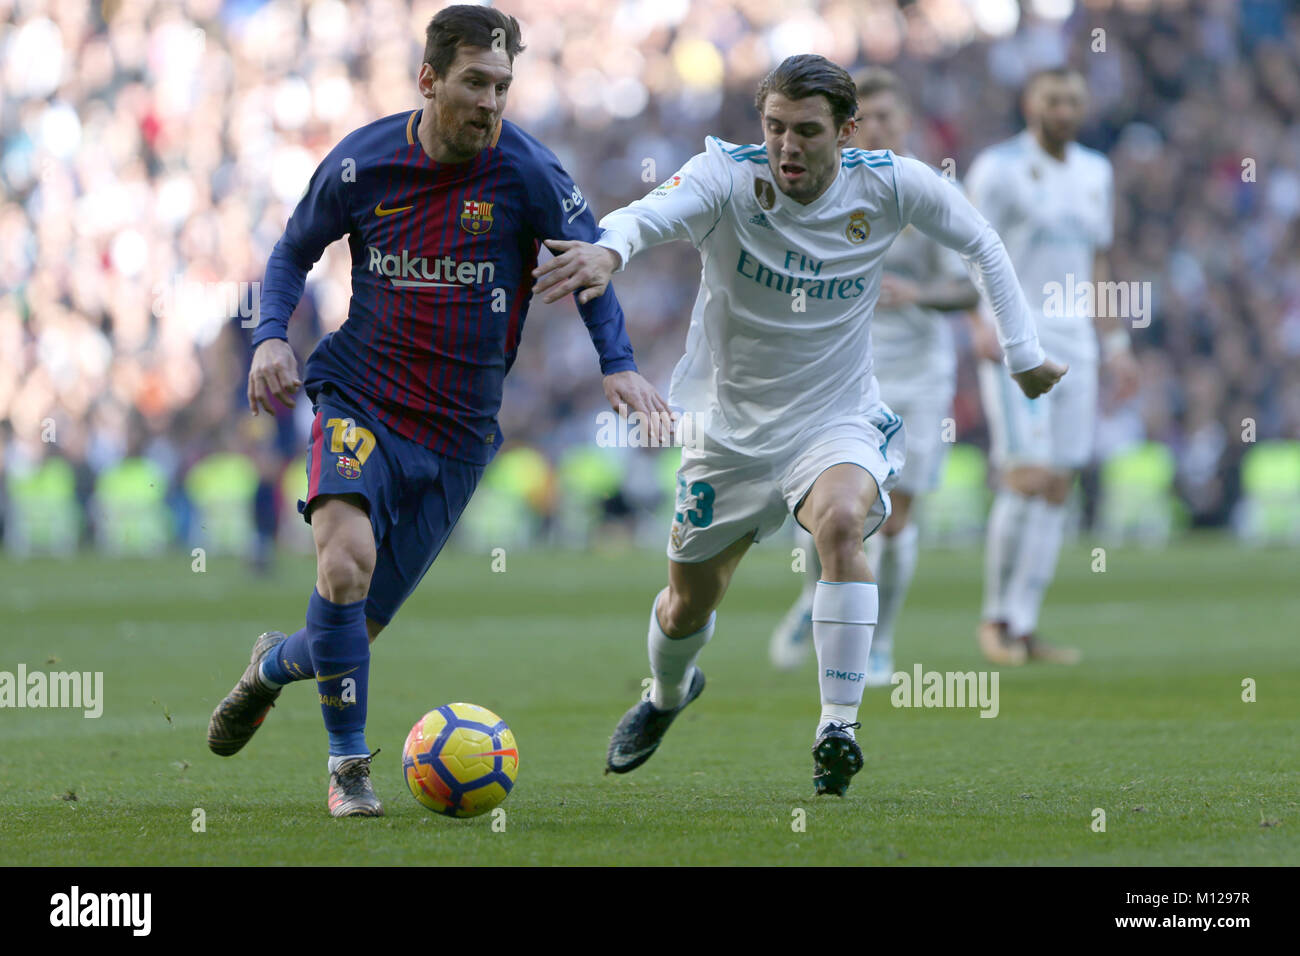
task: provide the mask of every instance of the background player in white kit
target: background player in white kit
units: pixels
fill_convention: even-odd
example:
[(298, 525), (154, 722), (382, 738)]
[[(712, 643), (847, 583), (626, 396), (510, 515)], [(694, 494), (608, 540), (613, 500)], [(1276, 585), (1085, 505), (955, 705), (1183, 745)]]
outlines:
[(581, 289), (580, 300), (602, 293), (612, 275), (636, 253), (660, 242), (687, 238), (701, 251), (703, 270), (684, 355), (673, 375), (670, 404), (696, 419), (699, 443), (684, 449), (669, 547), (669, 586), (656, 596), (649, 624), (650, 695), (626, 712), (611, 738), (606, 770), (625, 773), (649, 760), (675, 716), (702, 692), (705, 679), (694, 663), (714, 630), (714, 611), (747, 547), (779, 528), (789, 513), (813, 534), (825, 579), (818, 583), (812, 611), (822, 704), (813, 752), (816, 792), (843, 795), (864, 758), (853, 736), (878, 600), (861, 543), (889, 515), (889, 489), (901, 460), (901, 421), (880, 402), (871, 364), (869, 320), (879, 289), (884, 251), (909, 222), (976, 261), (994, 308), (1009, 367), (1028, 396), (1050, 390), (1065, 370), (1045, 360), (1013, 268), (998, 237), (954, 186), (917, 160), (844, 148), (853, 134), (857, 104), (852, 80), (843, 69), (817, 55), (789, 57), (761, 83), (756, 97), (766, 145), (734, 146), (709, 137), (704, 151), (646, 197), (603, 218), (599, 244), (547, 241), (557, 257), (538, 269), (536, 291), (550, 301)]
[[(1115, 316), (1095, 316), (1074, 294), (1110, 278), (1106, 250), (1112, 242), (1112, 169), (1107, 157), (1074, 141), (1086, 111), (1086, 83), (1077, 71), (1060, 67), (1032, 75), (1022, 97), (1027, 129), (1012, 139), (988, 148), (976, 158), (965, 181), (972, 201), (1003, 238), (1032, 309), (1044, 350), (1069, 364), (1072, 373), (1042, 402), (1027, 403), (998, 366), (999, 351), (986, 324), (975, 322), (976, 349), (987, 360), (980, 363), (979, 381), (990, 432), (992, 462), (998, 471), (998, 486), (987, 531), (984, 607), (978, 632), (979, 644), (990, 661), (1015, 665), (1032, 658), (1073, 664), (1080, 658), (1077, 649), (1052, 646), (1036, 636), (1040, 607), (1057, 565), (1066, 519), (1065, 503), (1076, 473), (1092, 456), (1098, 395), (1099, 365), (1098, 332), (1118, 399), (1127, 398), (1136, 388), (1138, 371), (1130, 351), (1128, 333)], [(1061, 310), (1053, 296), (1067, 297)]]
[[(980, 296), (959, 256), (910, 226), (904, 229), (885, 255), (880, 295), (872, 319), (873, 360), (882, 400), (903, 420), (907, 439), (907, 463), (890, 495), (893, 510), (879, 533), (867, 539), (867, 562), (878, 578), (879, 612), (866, 671), (866, 686), (887, 686), (893, 674), (893, 633), (917, 564), (918, 534), (911, 516), (914, 499), (937, 488), (948, 446), (943, 439), (943, 420), (949, 415), (956, 386), (956, 355), (948, 313), (975, 308)], [(854, 76), (859, 105), (856, 146), (901, 154), (910, 124), (909, 108), (897, 77), (887, 69), (870, 66)], [(803, 591), (771, 636), (771, 662), (780, 669), (792, 669), (802, 662), (809, 648), (813, 596), (822, 571), (810, 534), (797, 526), (795, 543), (809, 555)]]

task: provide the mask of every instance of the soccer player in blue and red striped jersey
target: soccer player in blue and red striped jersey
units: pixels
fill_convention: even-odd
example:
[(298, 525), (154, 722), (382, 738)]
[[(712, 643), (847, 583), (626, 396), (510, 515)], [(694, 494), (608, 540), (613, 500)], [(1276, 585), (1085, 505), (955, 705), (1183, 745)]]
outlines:
[[(418, 84), (426, 106), (380, 119), (347, 135), (318, 167), (267, 264), (248, 386), (249, 408), (271, 410), (271, 397), (291, 406), (302, 384), (316, 411), (307, 459), (308, 493), (298, 507), (313, 529), (318, 572), (303, 628), (290, 636), (274, 631), (259, 636), (244, 675), (211, 716), (209, 747), (221, 756), (235, 753), (251, 738), (287, 682), (315, 679), (329, 741), (329, 809), (334, 816), (383, 815), (369, 778), (370, 753), (364, 735), (371, 643), (415, 588), (444, 544), (503, 437), (497, 423), (504, 381), (519, 348), (541, 242), (596, 239), (599, 230), (582, 194), (550, 151), (503, 117), (515, 56), (523, 49), (517, 20), (490, 8), (462, 5), (442, 9), (429, 24)], [(311, 268), (332, 241), (347, 235), (352, 257), (352, 293), (347, 321), (315, 347), (301, 380), (285, 331)], [(619, 302), (611, 291), (575, 297), (599, 357), (607, 399), (667, 423), (670, 413), (661, 395), (637, 373)]]

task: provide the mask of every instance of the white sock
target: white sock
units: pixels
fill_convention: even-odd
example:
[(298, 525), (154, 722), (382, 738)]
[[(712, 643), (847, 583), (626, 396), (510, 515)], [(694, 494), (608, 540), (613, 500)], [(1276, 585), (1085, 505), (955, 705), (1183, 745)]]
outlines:
[(651, 688), (650, 703), (659, 710), (670, 710), (679, 707), (688, 693), (696, 659), (713, 634), (717, 612), (711, 614), (706, 625), (695, 633), (674, 640), (665, 634), (658, 621), (655, 609), (659, 600), (656, 595), (649, 623), (648, 652), (653, 680)]
[(1026, 536), (1008, 594), (1007, 616), (1009, 632), (1014, 638), (1032, 634), (1036, 630), (1040, 611), (1046, 592), (1054, 577), (1063, 541), (1066, 516), (1065, 504), (1052, 504), (1043, 499), (1035, 499), (1026, 522)]
[(892, 653), (894, 627), (913, 578), (917, 562), (919, 533), (916, 525), (909, 523), (905, 528), (891, 539), (882, 534), (873, 536), (883, 539), (878, 567), (873, 566), (877, 579), (880, 597), (878, 621), (874, 632), (873, 645), (878, 653)]
[(330, 755), (328, 761), (328, 772), (332, 774), (336, 772), (343, 762), (357, 758), (364, 758), (370, 755), (366, 753), (359, 754), (339, 755)]
[(821, 699), (821, 713), (816, 735), (831, 721), (848, 724), (856, 722), (864, 688), (865, 674), (879, 603), (876, 583), (872, 582), (819, 582), (813, 600), (813, 634), (818, 662), (818, 676)]
[(1006, 599), (1025, 533), (1030, 504), (1034, 500), (1004, 487), (997, 492), (990, 514), (986, 539), (984, 600), (982, 614), (983, 620), (1005, 620), (1007, 615)]

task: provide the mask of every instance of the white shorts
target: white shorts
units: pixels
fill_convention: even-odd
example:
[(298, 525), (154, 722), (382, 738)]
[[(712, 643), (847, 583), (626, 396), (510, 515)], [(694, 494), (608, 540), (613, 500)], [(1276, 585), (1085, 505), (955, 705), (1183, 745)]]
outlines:
[(839, 419), (809, 431), (806, 438), (780, 459), (747, 456), (701, 436), (697, 447), (684, 447), (677, 479), (677, 496), (667, 555), (673, 562), (696, 563), (711, 559), (737, 541), (753, 533), (756, 542), (779, 530), (788, 515), (794, 513), (818, 477), (827, 469), (839, 463), (857, 464), (872, 475), (879, 492), (864, 531), (864, 539), (878, 529), (890, 513), (889, 489), (893, 487), (905, 461), (906, 443), (902, 420), (883, 404), (875, 405), (867, 415)]
[[(906, 465), (898, 479), (896, 490), (915, 497), (938, 489), (950, 442), (943, 441), (945, 420), (951, 415), (951, 395), (945, 395), (936, 400), (929, 396), (914, 401), (895, 397), (889, 404), (890, 409), (902, 418), (906, 431)], [(891, 395), (881, 383), (882, 396), (888, 401)]]
[(990, 458), (995, 467), (1004, 468), (1020, 465), (1037, 465), (1059, 470), (1076, 470), (1088, 464), (1093, 452), (1098, 398), (1098, 366), (1091, 363), (1072, 364), (1064, 377), (1046, 394), (1032, 400), (1026, 397), (1003, 364), (981, 360), (978, 371), (981, 395), (990, 431)]

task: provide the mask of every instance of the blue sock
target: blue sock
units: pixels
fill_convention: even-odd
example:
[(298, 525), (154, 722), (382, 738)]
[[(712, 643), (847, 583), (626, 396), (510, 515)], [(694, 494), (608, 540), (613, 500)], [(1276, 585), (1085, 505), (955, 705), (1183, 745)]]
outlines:
[(302, 628), (290, 636), (265, 658), (262, 667), (262, 676), (280, 685), (313, 678), (315, 671), (310, 651), (306, 628)]
[(315, 672), (325, 726), (329, 737), (329, 753), (336, 756), (369, 753), (364, 734), (366, 715), (370, 653), (365, 614), (365, 599), (349, 604), (336, 604), (327, 600), (314, 590), (309, 601), (305, 630)]
[(276, 533), (277, 519), (275, 508), (275, 489), (272, 482), (262, 479), (256, 487), (253, 501), (255, 529), (259, 538), (264, 538), (273, 542)]

